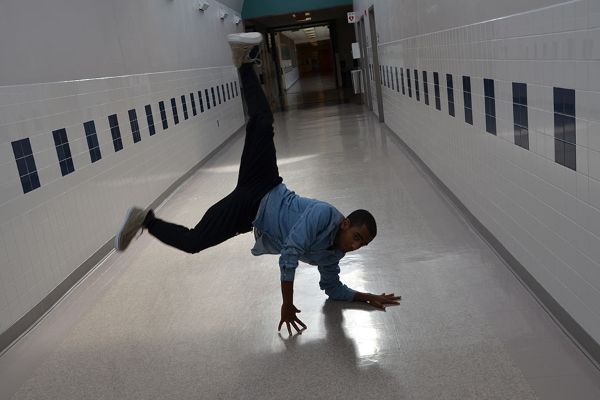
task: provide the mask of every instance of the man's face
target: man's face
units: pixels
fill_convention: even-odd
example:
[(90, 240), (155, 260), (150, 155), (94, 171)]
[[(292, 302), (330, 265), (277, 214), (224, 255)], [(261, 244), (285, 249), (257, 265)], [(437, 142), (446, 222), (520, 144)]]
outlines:
[(340, 224), (340, 228), (336, 237), (335, 242), (336, 248), (344, 252), (348, 252), (356, 250), (363, 246), (368, 245), (373, 239), (366, 225), (356, 226), (352, 226), (349, 220), (345, 218)]

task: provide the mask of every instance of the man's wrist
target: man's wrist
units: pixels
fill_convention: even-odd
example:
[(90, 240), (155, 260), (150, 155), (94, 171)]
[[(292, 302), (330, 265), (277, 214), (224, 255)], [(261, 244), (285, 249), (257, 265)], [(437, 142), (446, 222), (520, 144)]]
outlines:
[(293, 281), (281, 281), (281, 288), (283, 304), (285, 306), (289, 306), (293, 305)]
[(362, 302), (367, 302), (371, 300), (372, 300), (373, 295), (370, 293), (356, 292), (354, 296), (354, 297), (353, 301)]

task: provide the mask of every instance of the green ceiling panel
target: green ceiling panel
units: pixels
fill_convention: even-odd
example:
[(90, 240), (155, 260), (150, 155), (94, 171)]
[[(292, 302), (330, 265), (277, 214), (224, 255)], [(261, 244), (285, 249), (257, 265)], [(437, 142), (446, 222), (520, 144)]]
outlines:
[(328, 8), (349, 5), (353, 5), (352, 0), (300, 0), (296, 1), (290, 0), (245, 0), (243, 5), (242, 16), (245, 19), (255, 18), (272, 15), (276, 15), (296, 12)]

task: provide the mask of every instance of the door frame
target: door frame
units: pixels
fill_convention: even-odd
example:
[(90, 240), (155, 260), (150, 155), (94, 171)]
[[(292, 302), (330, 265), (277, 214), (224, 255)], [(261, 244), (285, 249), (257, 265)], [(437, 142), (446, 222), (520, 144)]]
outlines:
[(384, 122), (384, 116), (382, 96), (382, 88), (380, 72), (380, 67), (378, 57), (378, 40), (375, 19), (374, 5), (368, 9), (369, 20), (369, 24), (371, 35), (371, 47), (372, 51), (373, 65), (377, 102), (379, 122)]

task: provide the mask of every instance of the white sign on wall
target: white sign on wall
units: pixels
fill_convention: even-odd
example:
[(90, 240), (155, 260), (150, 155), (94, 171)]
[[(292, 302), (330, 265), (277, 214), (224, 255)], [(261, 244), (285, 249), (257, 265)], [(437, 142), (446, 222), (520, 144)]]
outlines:
[(355, 23), (356, 21), (356, 19), (355, 12), (348, 12), (347, 15), (348, 23)]
[(353, 59), (357, 59), (361, 57), (360, 54), (360, 48), (358, 43), (357, 42), (353, 42), (352, 45), (352, 49)]

